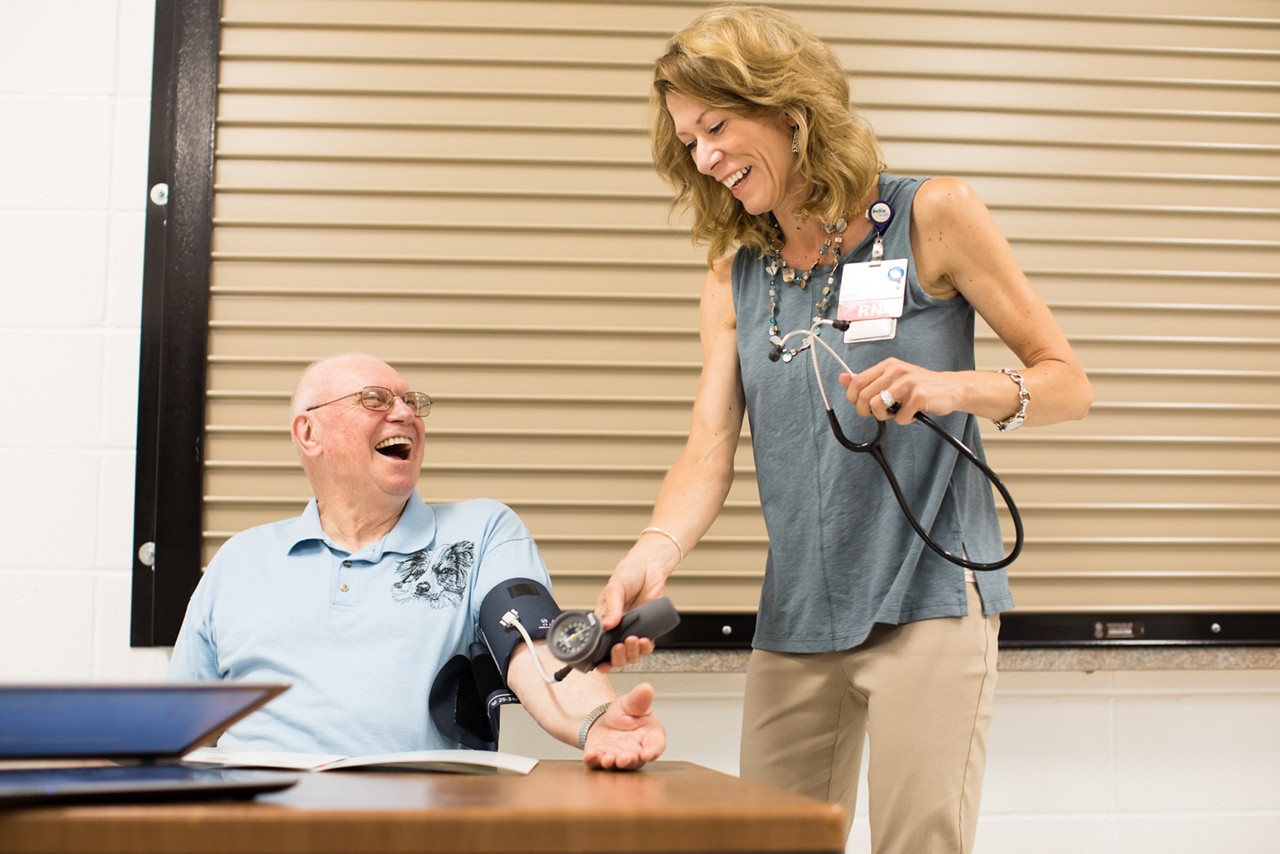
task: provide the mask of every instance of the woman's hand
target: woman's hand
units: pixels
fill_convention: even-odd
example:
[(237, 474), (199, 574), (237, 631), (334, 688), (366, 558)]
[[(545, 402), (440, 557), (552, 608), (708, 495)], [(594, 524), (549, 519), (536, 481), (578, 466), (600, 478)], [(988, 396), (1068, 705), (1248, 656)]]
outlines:
[(963, 375), (955, 372), (937, 372), (891, 357), (855, 375), (841, 374), (838, 381), (846, 388), (847, 397), (862, 417), (871, 416), (883, 421), (891, 419), (902, 425), (909, 424), (919, 412), (942, 416), (959, 409), (964, 383)]
[[(606, 631), (616, 626), (627, 611), (661, 596), (665, 586), (666, 574), (647, 561), (645, 555), (649, 549), (662, 549), (661, 542), (649, 543), (643, 537), (618, 565), (598, 597), (595, 612)], [(634, 663), (653, 651), (654, 643), (652, 639), (630, 636), (612, 647), (609, 661), (602, 663), (596, 668), (606, 673), (612, 668)]]

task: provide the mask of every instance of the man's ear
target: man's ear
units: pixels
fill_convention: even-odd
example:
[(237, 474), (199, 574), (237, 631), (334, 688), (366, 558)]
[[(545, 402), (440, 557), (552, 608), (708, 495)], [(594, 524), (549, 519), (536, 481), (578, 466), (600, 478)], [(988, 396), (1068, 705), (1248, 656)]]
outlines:
[(313, 420), (307, 413), (303, 412), (294, 416), (291, 426), (291, 433), (293, 441), (300, 454), (305, 457), (312, 457), (319, 454), (321, 447), (320, 437), (315, 429)]

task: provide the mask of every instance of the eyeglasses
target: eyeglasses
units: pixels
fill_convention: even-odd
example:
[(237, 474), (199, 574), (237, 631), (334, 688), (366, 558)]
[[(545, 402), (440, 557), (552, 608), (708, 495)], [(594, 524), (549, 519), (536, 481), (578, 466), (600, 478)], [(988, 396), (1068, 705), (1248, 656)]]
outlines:
[(425, 393), (409, 391), (399, 395), (384, 387), (370, 386), (327, 402), (308, 407), (307, 412), (356, 396), (364, 408), (374, 411), (386, 411), (391, 409), (397, 399), (403, 400), (418, 417), (425, 417), (429, 414), (433, 400)]

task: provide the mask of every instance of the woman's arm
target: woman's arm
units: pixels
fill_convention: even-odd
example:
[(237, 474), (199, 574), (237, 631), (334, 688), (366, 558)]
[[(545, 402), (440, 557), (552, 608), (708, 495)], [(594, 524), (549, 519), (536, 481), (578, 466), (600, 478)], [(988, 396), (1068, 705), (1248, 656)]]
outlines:
[[(654, 506), (650, 526), (667, 533), (643, 533), (617, 566), (598, 599), (596, 609), (605, 628), (614, 627), (625, 611), (660, 595), (671, 572), (709, 529), (722, 508), (733, 479), (733, 467), (745, 409), (745, 400), (738, 364), (735, 315), (731, 285), (731, 259), (724, 260), (707, 273), (700, 304), (700, 334), (703, 350), (703, 368), (694, 405), (690, 432), (684, 451), (665, 477)], [(612, 664), (620, 665), (636, 657), (615, 653)]]
[[(918, 279), (928, 295), (943, 300), (962, 294), (1025, 366), (1018, 369), (1031, 395), (1024, 424), (1031, 426), (1084, 418), (1093, 400), (1091, 385), (1072, 348), (1045, 303), (1020, 268), (1010, 246), (985, 205), (967, 184), (953, 177), (928, 180), (918, 190), (913, 207), (911, 238)], [(990, 371), (935, 372), (891, 358), (846, 380), (848, 395), (860, 414), (889, 418), (878, 395), (887, 389), (900, 404), (894, 420), (906, 425), (920, 411), (941, 415), (961, 410), (1000, 422), (1019, 410), (1019, 386), (1008, 374)]]

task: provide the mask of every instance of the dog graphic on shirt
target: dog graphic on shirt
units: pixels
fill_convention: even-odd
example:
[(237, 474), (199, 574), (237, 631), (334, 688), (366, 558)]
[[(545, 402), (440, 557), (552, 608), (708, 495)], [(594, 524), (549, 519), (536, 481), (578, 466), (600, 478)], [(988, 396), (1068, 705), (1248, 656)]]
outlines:
[(423, 549), (398, 562), (396, 572), (399, 580), (393, 584), (391, 594), (395, 602), (425, 601), (434, 608), (456, 607), (461, 604), (465, 596), (467, 580), (474, 562), (474, 544), (468, 540), (443, 546), (434, 555)]

